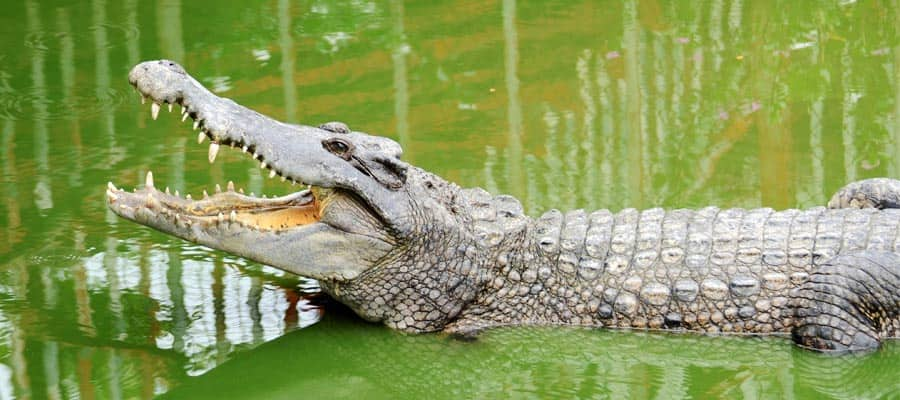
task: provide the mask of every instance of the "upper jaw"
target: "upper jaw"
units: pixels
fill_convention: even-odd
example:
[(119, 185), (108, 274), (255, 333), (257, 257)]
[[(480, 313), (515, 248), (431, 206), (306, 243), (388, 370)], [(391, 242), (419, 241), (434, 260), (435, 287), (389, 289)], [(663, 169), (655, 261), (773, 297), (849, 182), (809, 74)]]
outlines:
[[(239, 105), (231, 100), (217, 96), (205, 88), (176, 63), (165, 60), (143, 62), (135, 66), (129, 74), (129, 81), (139, 92), (143, 98), (151, 101), (151, 112), (154, 120), (163, 106), (172, 110), (174, 103), (182, 106), (182, 119), (192, 118), (194, 130), (199, 130), (198, 142), (210, 139), (209, 158), (211, 162), (215, 159), (221, 145), (227, 145), (252, 155), (268, 173), (270, 177), (280, 176), (281, 180), (325, 188), (336, 188), (348, 190), (358, 195), (378, 214), (388, 220), (403, 216), (405, 205), (395, 187), (386, 187), (380, 182), (324, 148), (325, 142), (337, 136), (351, 140), (367, 140), (365, 134), (349, 133), (336, 133), (313, 127), (286, 124)], [(395, 153), (399, 155), (399, 146), (388, 148)]]
[[(166, 108), (171, 112), (176, 104), (181, 105), (181, 120), (186, 121), (189, 117), (193, 122), (193, 129), (198, 132), (197, 140), (199, 145), (209, 138), (210, 144), (208, 158), (211, 163), (216, 159), (220, 146), (225, 145), (242, 150), (259, 162), (262, 169), (267, 169), (270, 177), (280, 176), (283, 181), (304, 184), (300, 171), (292, 171), (281, 159), (285, 158), (267, 142), (265, 137), (294, 136), (298, 133), (315, 135), (315, 132), (294, 132), (308, 127), (300, 127), (288, 125), (265, 116), (225, 98), (220, 97), (212, 93), (175, 63), (167, 60), (146, 61), (135, 66), (129, 74), (129, 81), (142, 96), (142, 104), (149, 99), (152, 119), (157, 119), (161, 109)], [(316, 182), (322, 185), (326, 182)]]

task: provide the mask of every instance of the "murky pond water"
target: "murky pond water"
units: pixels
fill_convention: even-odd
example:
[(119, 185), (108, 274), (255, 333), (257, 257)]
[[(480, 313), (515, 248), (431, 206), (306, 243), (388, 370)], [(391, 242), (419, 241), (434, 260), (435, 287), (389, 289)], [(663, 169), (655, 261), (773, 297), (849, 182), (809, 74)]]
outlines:
[(291, 187), (264, 178), (255, 164), (236, 152), (223, 151), (212, 166), (187, 126), (168, 114), (154, 122), (126, 81), (127, 70), (141, 59), (177, 59), (213, 91), (282, 120), (311, 124), (340, 119), (356, 129), (390, 136), (405, 146), (405, 159), (456, 182), (519, 197), (531, 215), (551, 208), (700, 207), (805, 207), (823, 204), (833, 191), (848, 181), (873, 176), (900, 176), (900, 5), (895, 2), (692, 1), (414, 2), (292, 2), (281, 0), (224, 5), (210, 1), (25, 1), (5, 3), (0, 30), (0, 399), (197, 397), (452, 398), (556, 397), (665, 398), (871, 398), (900, 396), (900, 345), (894, 341), (875, 354), (834, 358), (800, 351), (783, 338), (732, 338), (573, 329), (506, 329), (490, 332), (474, 343), (451, 340), (438, 335), (406, 336), (361, 321), (319, 294), (317, 283), (168, 237), (110, 215), (102, 199), (107, 180), (136, 186), (151, 168), (159, 184), (193, 194), (231, 180), (256, 193), (285, 194)]

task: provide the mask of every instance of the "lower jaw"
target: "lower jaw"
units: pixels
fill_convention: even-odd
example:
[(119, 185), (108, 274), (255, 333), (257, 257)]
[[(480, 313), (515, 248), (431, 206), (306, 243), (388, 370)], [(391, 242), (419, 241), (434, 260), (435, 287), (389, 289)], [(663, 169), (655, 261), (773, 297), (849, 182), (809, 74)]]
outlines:
[(145, 188), (130, 193), (117, 188), (110, 183), (107, 192), (107, 200), (110, 207), (120, 216), (162, 229), (154, 225), (163, 225), (162, 218), (169, 219), (167, 222), (187, 228), (197, 225), (206, 228), (227, 223), (230, 227), (240, 226), (246, 229), (277, 231), (319, 222), (321, 209), (318, 201), (312, 191), (306, 190), (280, 197), (268, 198), (259, 198), (234, 191), (233, 184), (229, 183), (228, 190), (223, 192), (217, 187), (216, 193), (210, 197), (204, 190), (203, 200), (193, 200), (189, 194), (182, 198), (177, 193), (162, 192), (156, 189), (153, 184), (152, 173), (148, 173)]

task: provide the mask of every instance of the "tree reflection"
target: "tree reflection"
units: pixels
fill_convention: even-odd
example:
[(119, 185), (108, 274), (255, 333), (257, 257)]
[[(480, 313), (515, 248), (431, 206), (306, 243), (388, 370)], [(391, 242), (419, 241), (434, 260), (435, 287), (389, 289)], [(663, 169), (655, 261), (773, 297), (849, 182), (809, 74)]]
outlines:
[[(663, 206), (697, 206), (711, 202), (748, 207), (763, 205), (778, 208), (818, 205), (842, 182), (886, 173), (894, 146), (886, 131), (874, 121), (888, 117), (894, 94), (888, 89), (895, 81), (870, 60), (888, 51), (863, 41), (864, 33), (854, 32), (846, 37), (840, 35), (852, 21), (880, 11), (864, 10), (851, 5), (823, 7), (815, 12), (820, 18), (798, 20), (808, 9), (786, 5), (776, 18), (768, 5), (711, 1), (700, 7), (671, 4), (664, 7), (626, 1), (618, 12), (620, 34), (607, 38), (601, 46), (581, 49), (567, 65), (576, 77), (577, 87), (570, 92), (581, 104), (550, 99), (522, 107), (535, 116), (525, 120), (524, 131), (533, 125), (541, 137), (563, 139), (561, 145), (548, 140), (530, 150), (539, 164), (528, 168), (545, 184), (534, 200), (522, 187), (500, 185), (498, 190), (524, 197), (532, 213), (553, 207), (608, 208)], [(576, 135), (566, 136), (559, 120), (563, 115), (575, 115), (581, 122)], [(570, 182), (559, 170), (571, 169), (559, 159), (578, 166), (579, 182)], [(717, 199), (711, 188), (729, 187), (729, 198)], [(511, 161), (486, 157), (495, 169)], [(887, 25), (866, 25), (877, 36)], [(520, 72), (522, 79), (536, 79), (528, 68)], [(867, 100), (882, 112), (858, 105)], [(893, 72), (893, 62), (885, 59), (888, 71)], [(571, 193), (550, 189), (565, 186)]]

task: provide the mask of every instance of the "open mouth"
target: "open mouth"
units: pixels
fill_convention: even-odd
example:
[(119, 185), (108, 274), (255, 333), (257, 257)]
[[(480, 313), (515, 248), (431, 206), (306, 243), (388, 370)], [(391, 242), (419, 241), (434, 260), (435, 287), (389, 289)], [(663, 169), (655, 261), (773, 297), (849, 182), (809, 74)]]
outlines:
[(177, 193), (173, 194), (167, 188), (164, 192), (156, 189), (153, 182), (152, 172), (148, 172), (144, 188), (135, 190), (131, 193), (115, 187), (112, 183), (108, 184), (106, 195), (110, 205), (126, 215), (136, 215), (142, 208), (159, 215), (171, 218), (175, 224), (190, 227), (196, 224), (203, 227), (226, 222), (235, 223), (254, 229), (276, 231), (314, 223), (320, 221), (322, 209), (311, 188), (282, 197), (264, 198), (248, 195), (234, 189), (233, 184), (229, 183), (227, 190), (217, 189), (216, 193), (210, 196), (204, 192), (204, 198), (200, 200), (193, 200), (190, 195), (182, 197)]
[[(106, 191), (107, 201), (114, 210), (123, 215), (140, 220), (152, 214), (155, 219), (168, 219), (171, 224), (186, 228), (197, 227), (206, 228), (217, 225), (238, 224), (245, 227), (265, 231), (281, 231), (318, 222), (322, 217), (324, 201), (320, 201), (321, 193), (313, 186), (285, 196), (268, 198), (245, 194), (243, 189), (236, 189), (231, 181), (224, 190), (217, 184), (212, 195), (204, 191), (201, 199), (194, 200), (189, 193), (183, 197), (176, 191), (172, 193), (168, 187), (163, 191), (157, 189), (154, 183), (152, 172), (148, 172), (144, 187), (127, 193), (110, 182)], [(190, 117), (193, 121), (193, 128), (198, 131), (198, 144), (209, 139), (208, 161), (214, 162), (220, 148), (224, 145), (241, 150), (260, 162), (261, 169), (268, 169), (269, 178), (280, 176), (283, 182), (288, 181), (294, 184), (303, 184), (297, 179), (287, 176), (266, 161), (261, 154), (257, 153), (253, 144), (240, 142), (226, 137), (205, 126), (201, 113), (180, 97), (171, 101), (154, 99), (141, 91), (139, 86), (132, 82), (141, 94), (142, 104), (150, 100), (151, 116), (155, 121), (164, 105), (172, 112), (175, 104), (181, 105), (181, 120), (185, 121)]]

